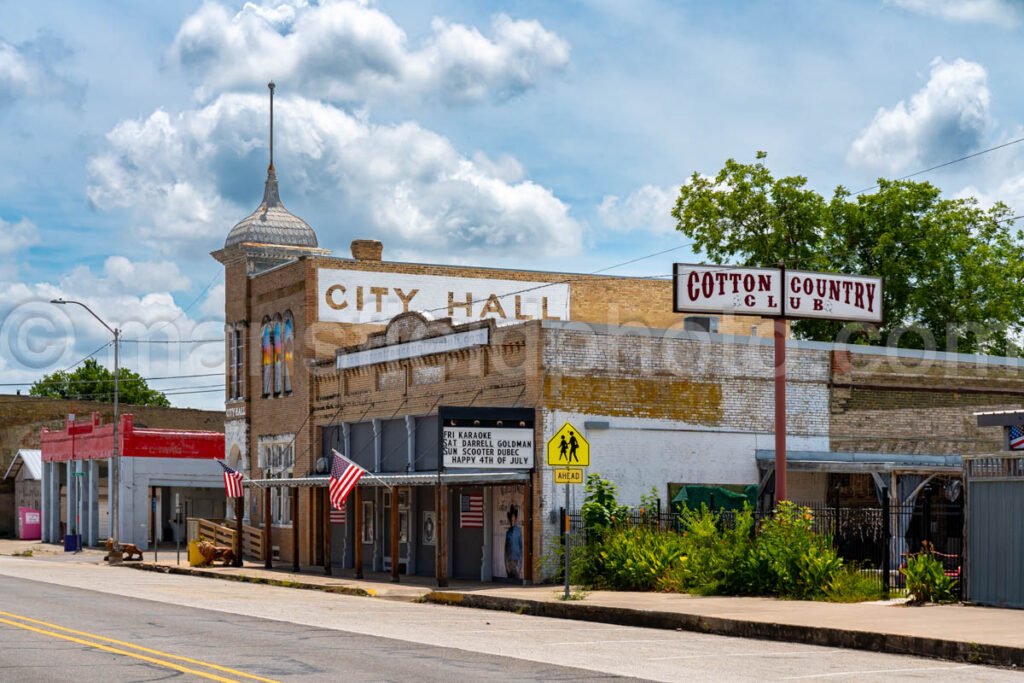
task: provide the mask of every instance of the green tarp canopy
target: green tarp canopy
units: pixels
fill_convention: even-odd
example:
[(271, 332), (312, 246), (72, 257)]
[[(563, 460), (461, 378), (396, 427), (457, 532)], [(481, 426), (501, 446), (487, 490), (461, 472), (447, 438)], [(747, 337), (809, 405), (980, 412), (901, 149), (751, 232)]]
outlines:
[(687, 485), (682, 487), (672, 502), (690, 509), (700, 509), (702, 505), (715, 510), (741, 510), (746, 503), (752, 508), (756, 508), (758, 485), (749, 485), (742, 488), (742, 493), (725, 487), (708, 485)]

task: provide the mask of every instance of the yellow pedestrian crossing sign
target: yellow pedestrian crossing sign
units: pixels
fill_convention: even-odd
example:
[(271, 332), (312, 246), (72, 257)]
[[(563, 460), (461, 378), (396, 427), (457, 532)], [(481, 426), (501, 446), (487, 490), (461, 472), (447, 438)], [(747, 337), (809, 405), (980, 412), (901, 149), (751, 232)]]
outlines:
[(547, 461), (549, 465), (567, 467), (588, 467), (590, 463), (590, 457), (589, 444), (580, 432), (570, 422), (565, 422), (563, 426), (558, 430), (547, 443)]

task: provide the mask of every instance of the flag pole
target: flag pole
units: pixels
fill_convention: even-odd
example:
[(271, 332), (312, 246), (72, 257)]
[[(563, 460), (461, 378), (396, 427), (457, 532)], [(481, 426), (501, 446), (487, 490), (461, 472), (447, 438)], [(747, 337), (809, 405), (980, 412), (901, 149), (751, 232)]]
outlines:
[[(375, 479), (392, 491), (395, 485), (387, 483), (387, 482), (364, 468), (364, 475), (369, 476), (374, 479)], [(332, 449), (332, 453), (346, 462), (361, 468), (360, 466), (340, 453), (335, 449)]]

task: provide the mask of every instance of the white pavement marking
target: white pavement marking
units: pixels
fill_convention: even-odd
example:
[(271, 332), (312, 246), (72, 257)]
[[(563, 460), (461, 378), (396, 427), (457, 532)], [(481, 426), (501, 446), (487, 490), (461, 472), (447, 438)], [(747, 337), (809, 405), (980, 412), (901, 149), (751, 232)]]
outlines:
[[(434, 646), (553, 664), (590, 671), (662, 681), (680, 680), (679, 663), (655, 658), (668, 655), (717, 654), (687, 666), (687, 680), (762, 680), (809, 674), (858, 676), (857, 671), (898, 671), (902, 667), (927, 667), (931, 661), (912, 657), (679, 632), (579, 622), (501, 612), (392, 601), (112, 567), (90, 563), (0, 557), (0, 575), (193, 608)], [(1019, 680), (1014, 673), (992, 668), (970, 667), (974, 680)], [(596, 636), (575, 647), (553, 644), (552, 631), (561, 643), (584, 629)], [(768, 654), (756, 662), (759, 649)], [(819, 656), (807, 657), (809, 650)]]

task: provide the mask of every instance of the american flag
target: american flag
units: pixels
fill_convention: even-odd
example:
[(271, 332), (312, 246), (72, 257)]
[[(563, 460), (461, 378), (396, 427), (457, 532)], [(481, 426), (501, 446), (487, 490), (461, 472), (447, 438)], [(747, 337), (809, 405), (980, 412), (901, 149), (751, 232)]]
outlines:
[(329, 497), (333, 507), (340, 510), (344, 508), (344, 503), (350, 493), (366, 470), (350, 460), (335, 452), (329, 479)]
[(335, 509), (332, 507), (329, 513), (329, 522), (336, 524), (345, 524), (347, 520), (346, 511), (344, 508), (340, 509)]
[(1009, 427), (1009, 446), (1011, 450), (1024, 450), (1024, 427), (1017, 425), (1013, 425)]
[(480, 494), (461, 495), (461, 505), (460, 528), (483, 528), (483, 496)]
[(223, 475), (225, 491), (228, 498), (238, 498), (243, 497), (243, 474), (221, 462), (222, 461), (216, 461), (220, 464), (224, 471)]

